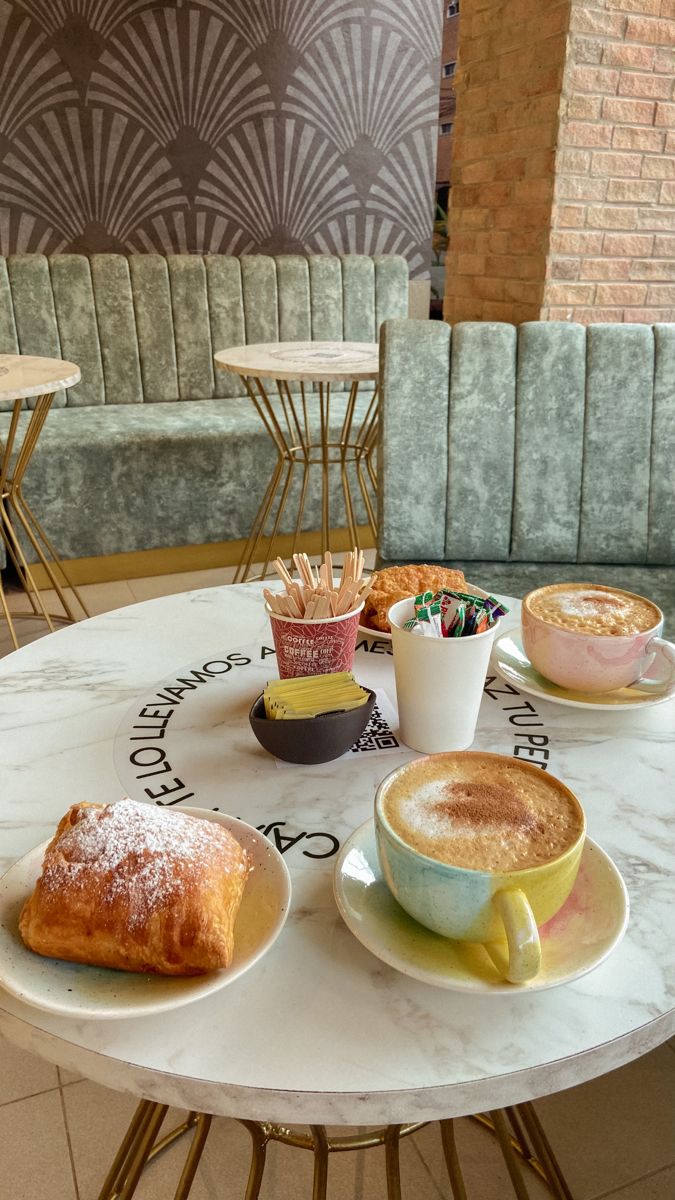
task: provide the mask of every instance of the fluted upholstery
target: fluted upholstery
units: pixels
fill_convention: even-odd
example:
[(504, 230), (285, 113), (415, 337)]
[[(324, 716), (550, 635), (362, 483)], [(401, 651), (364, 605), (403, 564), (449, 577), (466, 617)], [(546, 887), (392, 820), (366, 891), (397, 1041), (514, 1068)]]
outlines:
[(581, 325), (536, 321), (516, 327), (499, 323), (460, 323), (452, 329), (443, 323), (393, 320), (383, 325), (380, 466), (380, 556), (382, 561), (442, 561), (465, 565), (470, 579), (516, 596), (541, 583), (564, 579), (590, 579), (649, 594), (668, 613), (671, 631), (675, 625), (675, 325)]
[[(0, 258), (0, 350), (66, 358), (81, 366), (81, 383), (57, 395), (26, 477), (24, 493), (64, 559), (232, 539), (247, 535), (277, 456), (237, 376), (214, 369), (213, 351), (238, 344), (280, 340), (376, 340), (381, 322), (407, 313), (408, 277), (406, 262), (398, 256), (178, 256), (100, 254), (89, 257), (28, 255)], [(321, 525), (317, 490), (308, 497), (307, 528)], [(10, 418), (0, 411), (0, 439)], [(340, 420), (340, 398), (336, 398), (334, 420)], [(293, 528), (291, 504), (286, 527)], [(334, 524), (344, 516), (336, 507)]]

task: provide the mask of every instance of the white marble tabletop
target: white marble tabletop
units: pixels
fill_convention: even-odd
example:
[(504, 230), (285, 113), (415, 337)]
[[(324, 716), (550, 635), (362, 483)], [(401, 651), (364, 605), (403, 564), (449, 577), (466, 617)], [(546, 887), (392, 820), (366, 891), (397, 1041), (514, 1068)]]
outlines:
[(316, 341), (312, 342), (286, 342), (244, 345), (218, 351), (213, 355), (218, 366), (244, 376), (294, 381), (328, 382), (377, 380), (379, 368), (379, 348), (377, 343)]
[[(511, 753), (531, 735), (548, 738), (549, 769), (572, 786), (586, 807), (590, 834), (615, 860), (628, 886), (632, 913), (626, 936), (608, 959), (587, 976), (551, 990), (474, 995), (444, 990), (405, 976), (370, 954), (350, 933), (337, 912), (331, 888), (336, 846), (371, 815), (376, 783), (413, 752), (400, 748), (371, 756), (363, 753), (317, 767), (282, 767), (258, 746), (247, 723), (248, 706), (274, 671), (270, 633), (258, 583), (198, 591), (149, 601), (76, 624), (19, 650), (0, 662), (0, 870), (49, 836), (69, 803), (88, 800), (112, 802), (126, 791), (148, 800), (130, 753), (132, 726), (159, 723), (147, 713), (156, 690), (172, 686), (182, 714), (162, 744), (171, 761), (168, 799), (229, 812), (265, 830), (283, 849), (294, 887), (289, 919), (276, 944), (252, 970), (227, 988), (174, 1012), (117, 1021), (80, 1020), (32, 1008), (0, 990), (0, 1032), (25, 1048), (114, 1088), (188, 1108), (249, 1118), (351, 1125), (431, 1119), (516, 1103), (582, 1082), (643, 1054), (673, 1033), (675, 859), (672, 834), (675, 767), (675, 701), (626, 713), (578, 710), (520, 696), (493, 679), (484, 696), (475, 747)], [(389, 644), (363, 638), (356, 649), (356, 676), (396, 700)], [(204, 663), (220, 664), (204, 682), (186, 688), (186, 674)]]
[(79, 382), (81, 375), (79, 367), (73, 363), (52, 358), (29, 355), (11, 354), (0, 354), (0, 401), (4, 401), (47, 394), (59, 389), (73, 386)]

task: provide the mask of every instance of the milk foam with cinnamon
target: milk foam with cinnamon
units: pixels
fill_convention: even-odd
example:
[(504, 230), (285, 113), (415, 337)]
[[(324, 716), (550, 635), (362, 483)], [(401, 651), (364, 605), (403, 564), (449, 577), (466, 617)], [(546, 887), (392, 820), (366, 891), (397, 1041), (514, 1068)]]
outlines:
[(537, 866), (560, 856), (577, 841), (583, 826), (582, 812), (564, 786), (542, 772), (529, 770), (515, 760), (507, 764), (493, 756), (474, 753), (464, 756), (444, 755), (435, 760), (413, 764), (394, 779), (385, 792), (383, 810), (388, 823), (403, 841), (424, 855), (452, 865), (474, 870), (511, 871)]
[(532, 614), (547, 622), (571, 631), (610, 636), (630, 636), (653, 628), (659, 622), (659, 613), (655, 605), (646, 599), (632, 594), (600, 585), (565, 583), (542, 588), (527, 598), (527, 606)]

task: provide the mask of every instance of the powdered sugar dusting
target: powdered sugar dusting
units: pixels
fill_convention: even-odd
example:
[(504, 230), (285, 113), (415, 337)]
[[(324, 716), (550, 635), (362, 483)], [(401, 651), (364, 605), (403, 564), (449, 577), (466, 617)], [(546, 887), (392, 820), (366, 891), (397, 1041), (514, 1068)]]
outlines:
[(102, 905), (110, 905), (124, 895), (128, 903), (128, 919), (131, 926), (145, 922), (155, 912), (167, 908), (202, 874), (213, 869), (214, 849), (219, 850), (218, 861), (224, 871), (247, 869), (245, 856), (235, 839), (223, 826), (178, 812), (144, 804), (126, 798), (108, 806), (78, 807), (75, 824), (61, 835), (57, 844), (58, 854), (47, 862), (41, 880), (43, 892), (56, 894), (65, 887), (85, 886), (95, 872)]

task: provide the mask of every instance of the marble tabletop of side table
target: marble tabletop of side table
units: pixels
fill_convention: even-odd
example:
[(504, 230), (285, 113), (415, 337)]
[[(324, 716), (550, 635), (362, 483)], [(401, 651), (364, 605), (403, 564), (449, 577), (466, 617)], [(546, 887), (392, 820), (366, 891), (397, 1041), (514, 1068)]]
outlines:
[(9, 354), (0, 354), (0, 402), (13, 401), (17, 399), (45, 395), (59, 389), (76, 385), (80, 379), (80, 368), (73, 363), (52, 358), (31, 355)]
[[(187, 805), (228, 811), (276, 837), (292, 875), (291, 916), (276, 944), (249, 973), (218, 993), (173, 1012), (118, 1021), (81, 1020), (42, 1011), (0, 991), (0, 1033), (27, 1049), (117, 1089), (199, 1111), (267, 1120), (358, 1125), (450, 1117), (521, 1102), (588, 1080), (643, 1054), (672, 1035), (675, 980), (672, 921), (675, 886), (672, 795), (675, 776), (675, 702), (624, 713), (578, 710), (508, 692), (491, 672), (481, 708), (475, 748), (510, 753), (529, 727), (548, 737), (549, 769), (572, 787), (586, 808), (590, 835), (612, 856), (627, 883), (632, 913), (625, 938), (608, 959), (587, 976), (551, 990), (476, 995), (447, 991), (405, 976), (371, 955), (349, 932), (337, 912), (331, 888), (336, 849), (371, 814), (376, 783), (391, 769), (415, 755), (404, 747), (370, 757), (366, 753), (316, 767), (282, 767), (259, 747), (248, 726), (248, 707), (276, 668), (260, 584), (247, 584), (164, 597), (81, 622), (18, 651), (0, 662), (0, 772), (1, 870), (51, 834), (62, 813), (75, 801), (113, 802), (126, 792), (144, 800), (143, 783), (134, 776), (124, 741), (137, 715), (162, 686), (182, 687), (180, 725), (165, 743)], [(363, 637), (356, 648), (355, 674), (396, 703), (390, 647), (386, 641)], [(188, 687), (191, 670), (219, 662), (207, 680)]]

